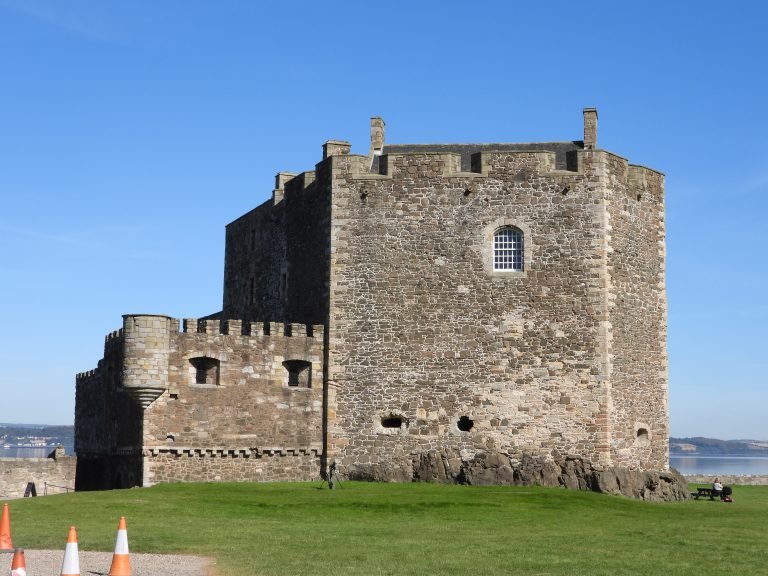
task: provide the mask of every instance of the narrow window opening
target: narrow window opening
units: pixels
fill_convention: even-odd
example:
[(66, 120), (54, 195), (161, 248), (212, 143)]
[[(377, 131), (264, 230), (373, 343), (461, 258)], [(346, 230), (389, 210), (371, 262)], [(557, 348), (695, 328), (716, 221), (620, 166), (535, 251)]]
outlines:
[(282, 272), (280, 280), (280, 290), (283, 301), (287, 301), (288, 297), (288, 277), (287, 272)]
[(286, 382), (288, 387), (311, 388), (311, 362), (300, 360), (288, 360), (283, 362), (283, 365), (287, 374), (287, 378)]
[(650, 441), (648, 429), (642, 427), (637, 429), (635, 442), (636, 446), (644, 447), (650, 445)]
[(457, 422), (457, 426), (459, 430), (465, 432), (469, 431), (473, 428), (474, 424), (473, 420), (472, 420), (467, 416), (461, 416)]
[(220, 362), (218, 359), (207, 357), (190, 358), (190, 363), (194, 370), (194, 380), (195, 384), (214, 385), (219, 385), (219, 374)]
[(392, 429), (398, 429), (402, 427), (403, 423), (403, 418), (400, 416), (391, 416), (382, 418), (381, 423), (382, 427)]

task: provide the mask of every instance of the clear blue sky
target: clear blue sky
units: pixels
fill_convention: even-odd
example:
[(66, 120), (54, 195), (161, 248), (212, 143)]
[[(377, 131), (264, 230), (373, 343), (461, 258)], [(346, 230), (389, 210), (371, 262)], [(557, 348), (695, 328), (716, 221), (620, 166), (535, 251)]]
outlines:
[(768, 439), (766, 378), (768, 151), (768, 50), (765, 36), (768, 8), (765, 2), (541, 2), (288, 2), (164, 0), (0, 0), (0, 390), (0, 422), (73, 423), (75, 373), (93, 368), (102, 354), (104, 334), (120, 327), (122, 313), (160, 313), (180, 317), (201, 316), (220, 309), (223, 277), (224, 225), (269, 197), (275, 172), (313, 169), (326, 139), (349, 139), (355, 152), (367, 153), (369, 116), (384, 116), (390, 143), (536, 141), (581, 139), (583, 106), (599, 108), (599, 146), (666, 173), (671, 427), (672, 435)]

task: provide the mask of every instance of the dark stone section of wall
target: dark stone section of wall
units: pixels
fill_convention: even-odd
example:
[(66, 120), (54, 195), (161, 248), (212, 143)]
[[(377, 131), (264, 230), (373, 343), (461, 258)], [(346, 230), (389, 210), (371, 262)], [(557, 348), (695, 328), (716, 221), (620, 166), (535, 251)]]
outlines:
[(105, 342), (104, 358), (100, 361), (97, 369), (77, 375), (75, 413), (75, 451), (78, 456), (77, 489), (102, 489), (114, 487), (140, 486), (142, 476), (140, 459), (123, 456), (113, 459), (116, 454), (140, 454), (142, 443), (141, 431), (142, 421), (142, 410), (121, 386), (122, 379), (124, 339), (121, 331), (108, 335)]
[(103, 490), (141, 486), (143, 470), (140, 452), (134, 451), (126, 454), (86, 454), (78, 457), (77, 466), (76, 491)]
[(283, 202), (275, 206), (272, 201), (268, 201), (230, 224), (226, 227), (226, 240), (224, 286), (222, 317), (241, 319), (245, 321), (266, 320), (283, 320), (286, 315), (280, 288), (281, 277), (286, 259), (285, 212)]
[(329, 309), (329, 278), (331, 194), (329, 167), (328, 161), (317, 165), (315, 173), (317, 179), (307, 187), (305, 179), (306, 173), (298, 176), (286, 184), (285, 197), (286, 208), (287, 260), (287, 285), (286, 289), (287, 313), (286, 321), (310, 324), (327, 324)]
[(276, 200), (265, 203), (227, 226), (223, 317), (241, 319), (323, 324), (327, 321), (329, 293), (329, 263), (330, 191), (328, 167), (326, 162), (318, 164), (316, 172), (303, 173), (285, 182), (283, 189), (275, 191)]

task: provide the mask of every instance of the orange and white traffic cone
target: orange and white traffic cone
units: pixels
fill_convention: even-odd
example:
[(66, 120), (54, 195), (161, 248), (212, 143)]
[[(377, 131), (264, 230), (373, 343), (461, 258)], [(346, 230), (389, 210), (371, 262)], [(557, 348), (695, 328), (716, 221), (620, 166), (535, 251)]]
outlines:
[(80, 576), (79, 557), (78, 548), (77, 533), (75, 527), (71, 526), (69, 529), (65, 551), (61, 572), (61, 576)]
[(121, 516), (119, 521), (115, 549), (111, 566), (108, 576), (131, 576), (131, 566), (129, 554), (127, 532), (125, 517)]
[(15, 550), (11, 565), (10, 576), (27, 576), (25, 558), (23, 549), (20, 548)]
[(14, 548), (12, 544), (10, 526), (10, 516), (7, 502), (3, 504), (2, 514), (0, 518), (0, 550), (13, 550)]

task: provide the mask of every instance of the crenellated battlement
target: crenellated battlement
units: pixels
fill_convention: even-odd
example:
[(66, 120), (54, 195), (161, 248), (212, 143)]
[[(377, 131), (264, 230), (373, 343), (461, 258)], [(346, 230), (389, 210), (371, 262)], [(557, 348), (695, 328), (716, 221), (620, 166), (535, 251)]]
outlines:
[(368, 158), (360, 155), (334, 156), (330, 160), (338, 176), (344, 176), (352, 180), (387, 180), (402, 178), (412, 179), (431, 178), (480, 178), (497, 176), (500, 168), (504, 169), (505, 175), (516, 168), (533, 172), (541, 176), (556, 175), (583, 176), (583, 159), (580, 151), (574, 151), (566, 161), (558, 160), (558, 152), (543, 149), (519, 150), (505, 150), (503, 144), (497, 145), (476, 145), (484, 150), (472, 151), (472, 145), (462, 145), (467, 149), (460, 152), (443, 152), (431, 150), (429, 145), (402, 146), (409, 150), (386, 152), (376, 157), (377, 162), (372, 170), (368, 163)]
[[(194, 318), (186, 318), (182, 320), (164, 316), (150, 315), (124, 315), (124, 319), (151, 318), (162, 318), (167, 320), (168, 330), (172, 333), (177, 332), (189, 334), (206, 334), (261, 337), (266, 336), (307, 337), (323, 340), (324, 325), (311, 325), (296, 323), (289, 323), (262, 321), (245, 322), (233, 319), (223, 320), (206, 318), (202, 319)], [(105, 345), (121, 344), (125, 340), (124, 329), (120, 329), (109, 333), (105, 337)]]
[(312, 170), (297, 174), (289, 172), (279, 172), (275, 178), (275, 188), (272, 193), (272, 204), (276, 206), (281, 204), (287, 195), (303, 192), (310, 188), (316, 179), (316, 171)]
[[(602, 163), (612, 163), (620, 166), (621, 179), (624, 184), (644, 188), (648, 182), (658, 182), (664, 174), (649, 168), (629, 163), (626, 158), (604, 150), (573, 148), (573, 143), (554, 142), (537, 144), (419, 145), (397, 145), (385, 147), (374, 156), (372, 165), (371, 157), (349, 153), (346, 146), (337, 147), (317, 165), (316, 170), (298, 174), (279, 172), (277, 179), (280, 187), (274, 191), (275, 204), (281, 203), (286, 194), (300, 193), (311, 187), (323, 166), (327, 164), (334, 180), (342, 179), (351, 182), (370, 182), (400, 180), (408, 181), (439, 180), (474, 180), (478, 185), (484, 180), (506, 179), (518, 175), (527, 178), (552, 178), (558, 183), (571, 185), (585, 178), (585, 164), (597, 166)], [(460, 148), (460, 151), (441, 151), (434, 148)]]
[(105, 344), (109, 344), (115, 341), (123, 339), (123, 329), (121, 328), (109, 333), (105, 337)]
[(241, 320), (226, 320), (186, 318), (181, 323), (181, 333), (190, 334), (207, 334), (237, 336), (266, 337), (272, 336), (291, 337), (307, 337), (323, 340), (324, 325), (311, 325), (292, 323), (268, 322), (261, 321), (245, 322)]
[(76, 374), (76, 382), (78, 385), (82, 384), (86, 384), (90, 381), (92, 381), (98, 378), (100, 374), (99, 369), (92, 369), (87, 371), (81, 372)]
[(234, 447), (220, 446), (216, 447), (174, 446), (145, 446), (143, 450), (144, 456), (152, 456), (171, 455), (177, 457), (220, 458), (246, 458), (275, 457), (308, 456), (319, 457), (322, 452), (322, 447)]
[[(324, 339), (324, 326), (274, 322), (247, 322), (231, 319), (227, 320), (187, 318), (182, 321), (167, 316), (153, 315), (124, 315), (124, 327), (105, 336), (105, 355), (97, 368), (76, 374), (76, 384), (78, 388), (92, 387), (117, 383), (131, 394), (145, 409), (167, 389), (177, 390), (180, 383), (185, 381), (182, 365), (186, 368), (191, 358), (227, 359), (227, 350), (262, 350), (269, 353), (260, 372), (277, 381), (286, 382), (290, 378), (309, 386), (311, 382), (322, 382), (322, 366)], [(221, 384), (234, 378), (231, 368), (217, 367), (214, 383)], [(285, 361), (304, 362), (310, 369), (301, 376), (302, 365), (286, 366), (277, 371), (276, 365)], [(249, 374), (257, 374), (257, 370), (248, 367)]]
[(610, 159), (624, 164), (623, 172), (629, 177), (629, 185), (645, 185), (647, 171), (656, 172), (645, 167), (632, 165), (624, 158), (597, 148), (597, 109), (586, 107), (583, 111), (584, 121), (584, 139), (580, 141), (513, 144), (442, 144), (384, 145), (384, 121), (379, 117), (371, 117), (371, 141), (368, 155), (352, 154), (350, 143), (344, 140), (328, 140), (323, 145), (323, 155), (315, 170), (300, 173), (283, 172), (277, 173), (273, 201), (274, 205), (281, 204), (286, 194), (303, 192), (316, 182), (319, 173), (329, 172), (332, 180), (342, 179), (352, 181), (447, 179), (488, 179), (507, 178), (521, 173), (528, 177), (552, 177), (559, 183), (572, 183), (585, 177), (584, 165)]

